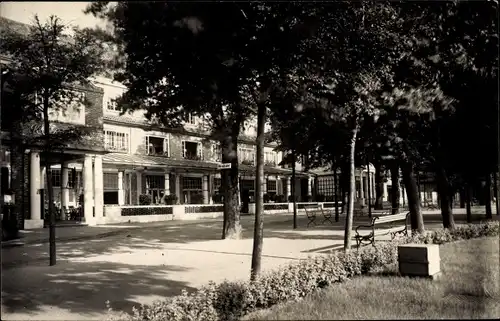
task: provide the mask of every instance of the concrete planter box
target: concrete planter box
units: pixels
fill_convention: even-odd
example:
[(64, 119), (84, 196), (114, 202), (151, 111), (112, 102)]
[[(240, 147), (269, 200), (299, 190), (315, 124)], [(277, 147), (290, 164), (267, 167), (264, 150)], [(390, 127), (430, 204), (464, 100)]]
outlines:
[(406, 244), (398, 247), (399, 272), (403, 276), (427, 277), (434, 279), (440, 276), (441, 272), (440, 263), (440, 258), (439, 245), (435, 244)]

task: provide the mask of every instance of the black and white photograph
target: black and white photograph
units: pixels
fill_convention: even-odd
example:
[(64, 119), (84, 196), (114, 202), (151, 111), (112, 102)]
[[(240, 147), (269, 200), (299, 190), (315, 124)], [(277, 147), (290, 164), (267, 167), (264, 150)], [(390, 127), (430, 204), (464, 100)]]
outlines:
[(386, 1), (336, 1), (58, 1), (5, 1), (0, 3), (0, 104), (1, 320), (191, 321), (298, 320), (500, 319), (500, 203), (499, 7), (498, 0)]

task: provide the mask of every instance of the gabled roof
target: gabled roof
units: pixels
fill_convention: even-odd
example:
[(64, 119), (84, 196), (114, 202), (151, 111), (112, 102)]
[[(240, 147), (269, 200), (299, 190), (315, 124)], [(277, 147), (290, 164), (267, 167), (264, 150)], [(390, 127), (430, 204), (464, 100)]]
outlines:
[(0, 17), (0, 31), (4, 30), (9, 29), (13, 31), (18, 32), (21, 34), (28, 34), (30, 30), (29, 29), (29, 25), (24, 23), (23, 23), (3, 17)]

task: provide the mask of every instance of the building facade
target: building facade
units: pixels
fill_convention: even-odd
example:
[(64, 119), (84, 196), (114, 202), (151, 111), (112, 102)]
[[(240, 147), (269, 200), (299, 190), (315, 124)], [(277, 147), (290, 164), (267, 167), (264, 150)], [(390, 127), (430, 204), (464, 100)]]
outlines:
[[(47, 160), (50, 164), (52, 188), (56, 207), (63, 209), (61, 213), (80, 207), (85, 222), (92, 225), (101, 223), (105, 206), (178, 204), (211, 204), (223, 202), (220, 194), (221, 176), (220, 168), (221, 154), (218, 142), (208, 139), (210, 132), (207, 124), (197, 117), (190, 117), (181, 129), (170, 129), (157, 126), (146, 120), (143, 110), (121, 116), (114, 100), (126, 90), (123, 86), (103, 77), (94, 78), (91, 87), (78, 90), (88, 103), (77, 106), (68, 106), (66, 112), (50, 112), (51, 123), (91, 126), (96, 129), (92, 148), (77, 146), (48, 154), (38, 146), (27, 146), (23, 161), (23, 190), (18, 200), (23, 200), (24, 228), (35, 228), (43, 226), (44, 216), (48, 207), (46, 193), (48, 186), (45, 178)], [(253, 202), (255, 188), (255, 171), (256, 151), (255, 147), (256, 127), (255, 121), (250, 120), (245, 123), (239, 143), (238, 151), (240, 178), (240, 198), (242, 202)], [(274, 151), (276, 144), (267, 144), (265, 148), (265, 174), (264, 193), (270, 196), (281, 196), (284, 202), (291, 194), (291, 171), (278, 166), (282, 159), (281, 153)], [(296, 189), (298, 199), (305, 199), (312, 194), (314, 175), (298, 172), (296, 185), (301, 186), (305, 181), (306, 190)], [(4, 135), (2, 154), (2, 183), (9, 187), (10, 168), (8, 135)], [(60, 214), (59, 219), (69, 219), (68, 215)]]

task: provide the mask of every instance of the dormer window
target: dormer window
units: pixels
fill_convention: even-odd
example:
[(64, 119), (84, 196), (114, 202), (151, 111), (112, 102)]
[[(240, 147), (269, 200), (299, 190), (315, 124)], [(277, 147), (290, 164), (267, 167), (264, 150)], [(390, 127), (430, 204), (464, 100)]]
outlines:
[(118, 111), (120, 110), (115, 99), (113, 98), (109, 98), (106, 103), (106, 109), (109, 111)]

